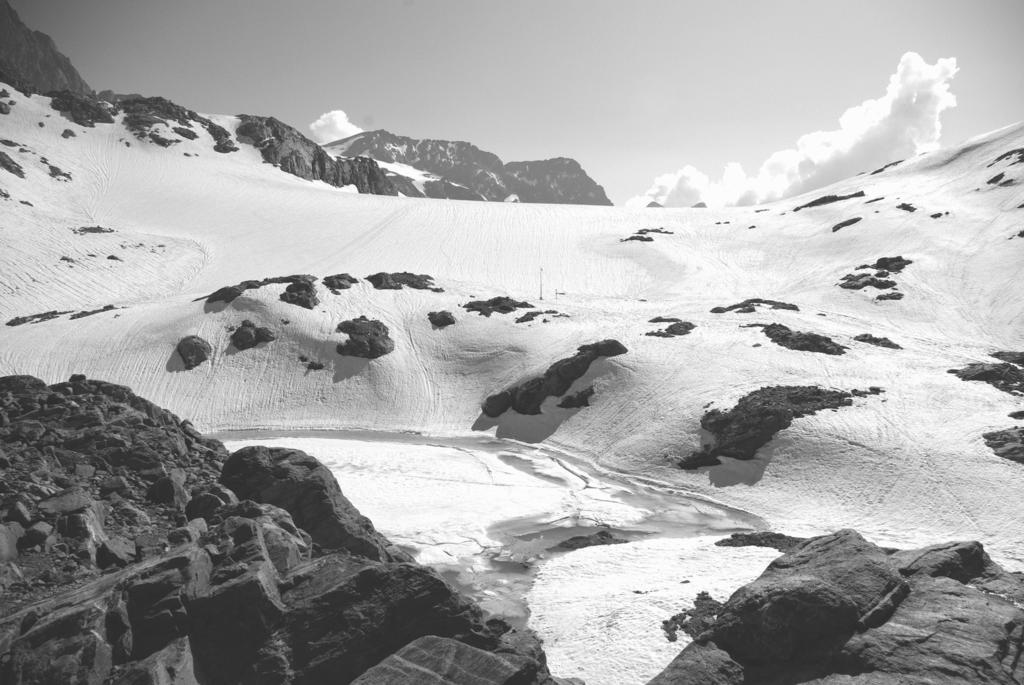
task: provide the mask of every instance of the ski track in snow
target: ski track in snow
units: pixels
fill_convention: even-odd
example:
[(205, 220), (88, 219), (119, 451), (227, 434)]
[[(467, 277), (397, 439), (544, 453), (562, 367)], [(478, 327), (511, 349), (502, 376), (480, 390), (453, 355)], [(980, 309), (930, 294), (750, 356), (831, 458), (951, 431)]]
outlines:
[[(985, 168), (1000, 153), (1024, 145), (1024, 126), (1008, 127), (955, 149), (924, 155), (879, 175), (855, 177), (801, 197), (755, 208), (667, 210), (422, 200), (360, 195), (292, 177), (264, 163), (251, 145), (229, 155), (216, 154), (206, 133), (165, 150), (137, 140), (119, 124), (83, 129), (48, 108), (48, 98), (13, 93), (12, 113), (0, 119), (4, 135), (32, 151), (3, 147), (26, 170), (24, 180), (0, 170), (0, 186), (13, 197), (0, 203), (0, 319), (57, 309), (126, 308), (85, 318), (0, 328), (0, 374), (29, 373), (54, 383), (76, 372), (124, 384), (209, 431), (245, 428), (416, 431), (435, 436), (468, 435), (487, 395), (537, 374), (584, 343), (616, 337), (630, 353), (601, 362), (573, 391), (595, 382), (593, 406), (572, 412), (545, 405), (545, 416), (509, 424), (510, 438), (522, 438), (524, 429), (548, 434), (544, 444), (587, 459), (602, 471), (653, 482), (756, 514), (778, 531), (805, 536), (853, 526), (881, 545), (908, 546), (977, 538), (1008, 568), (1024, 570), (1024, 532), (1017, 522), (1024, 467), (992, 455), (981, 434), (1014, 425), (1007, 413), (1023, 408), (1021, 399), (945, 372), (1003, 349), (1024, 349), (1024, 292), (1019, 287), (1024, 239), (1007, 240), (1024, 226), (1024, 186), (994, 187), (985, 181), (1000, 170), (1022, 181), (1024, 166)], [(766, 384), (814, 384), (845, 389), (883, 386), (884, 395), (855, 400), (854, 406), (799, 419), (759, 452), (758, 459), (695, 472), (679, 471), (669, 459), (698, 448), (705, 405), (726, 409), (746, 393)], [(279, 301), (282, 284), (250, 291), (222, 310), (206, 313), (196, 298), (245, 279), (300, 273), (365, 275), (380, 271), (430, 273), (446, 292), (373, 290), (364, 280), (336, 296), (320, 286), (321, 305), (311, 312)], [(337, 322), (360, 315), (382, 320), (392, 331), (396, 352), (365, 364), (336, 356)], [(835, 284), (858, 265), (899, 254), (914, 262), (895, 277), (904, 300), (876, 303), (875, 290), (847, 291)], [(837, 357), (787, 350), (742, 324), (771, 322), (825, 334), (851, 349)], [(468, 300), (506, 294), (570, 316), (515, 325), (513, 315), (477, 316), (459, 307)], [(245, 317), (276, 330), (278, 341), (245, 352), (228, 351), (229, 330)], [(175, 343), (189, 333), (203, 336), (215, 348), (212, 360), (191, 372), (176, 371)], [(796, 303), (801, 311), (709, 314), (711, 307), (761, 296)], [(647, 337), (655, 315), (677, 316), (698, 325), (690, 335), (671, 339)], [(867, 196), (792, 213), (792, 207), (827, 193), (847, 194), (860, 188)], [(862, 332), (889, 337), (906, 349), (893, 351), (851, 341)], [(619, 242), (638, 229), (659, 226), (674, 232), (647, 243)], [(456, 313), (457, 325), (433, 331), (425, 313), (444, 308)], [(40, 156), (73, 175), (71, 183), (51, 179)], [(77, 235), (70, 229), (97, 224), (115, 233)], [(323, 372), (307, 372), (298, 355), (326, 362)], [(831, 226), (856, 215), (865, 220), (833, 234)], [(538, 274), (543, 267), (547, 299), (538, 301)], [(235, 117), (213, 117), (233, 132)], [(919, 207), (913, 214), (895, 208), (902, 201)]]

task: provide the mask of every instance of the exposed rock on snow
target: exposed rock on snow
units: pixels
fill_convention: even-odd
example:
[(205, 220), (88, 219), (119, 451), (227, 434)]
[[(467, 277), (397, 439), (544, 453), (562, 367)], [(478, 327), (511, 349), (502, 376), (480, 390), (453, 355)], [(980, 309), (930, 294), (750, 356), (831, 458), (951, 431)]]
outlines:
[(831, 355), (840, 355), (845, 354), (847, 348), (834, 342), (831, 338), (820, 334), (802, 331), (795, 331), (782, 324), (774, 323), (770, 324), (748, 324), (752, 327), (761, 327), (766, 336), (775, 344), (792, 350), (813, 352)]
[(347, 273), (341, 273), (327, 276), (323, 278), (323, 284), (334, 294), (340, 294), (339, 291), (349, 289), (359, 280)]
[(533, 415), (539, 414), (541, 405), (546, 398), (552, 396), (558, 397), (564, 395), (569, 389), (574, 381), (582, 377), (593, 362), (600, 358), (616, 356), (624, 354), (629, 350), (617, 340), (609, 339), (581, 346), (573, 356), (555, 362), (540, 376), (491, 396), (484, 401), (483, 410), (485, 415), (495, 418), (511, 408), (520, 414)]
[(15, 317), (7, 321), (6, 325), (11, 327), (31, 323), (38, 323), (54, 319), (66, 314), (70, 314), (71, 311), (50, 310), (50, 311), (29, 315)]
[(807, 540), (806, 539), (768, 531), (760, 531), (758, 532), (747, 532), (735, 533), (726, 538), (715, 542), (715, 546), (728, 547), (743, 547), (750, 546), (774, 548), (784, 553), (788, 553)]
[(709, 626), (650, 685), (686, 682), (731, 685), (754, 682), (929, 682), (1014, 683), (1024, 677), (1020, 638), (1024, 623), (1024, 612), (1017, 603), (1024, 594), (1024, 582), (993, 564), (978, 543), (953, 543), (890, 555), (850, 529), (810, 540), (770, 564), (761, 577), (732, 594)]
[(892, 300), (898, 300), (903, 299), (904, 295), (902, 292), (895, 291), (891, 292), (880, 294), (875, 297), (875, 300), (881, 301)]
[(250, 320), (246, 319), (232, 332), (231, 339), (232, 345), (239, 350), (244, 350), (252, 348), (261, 343), (267, 343), (275, 340), (276, 337), (273, 331), (267, 327), (257, 326)]
[(751, 298), (741, 302), (727, 306), (718, 306), (711, 309), (711, 313), (719, 314), (734, 311), (738, 313), (752, 313), (758, 310), (755, 308), (762, 305), (766, 305), (773, 309), (800, 311), (796, 305), (775, 300), (759, 298)]
[(876, 260), (874, 264), (867, 266), (862, 266), (857, 268), (869, 268), (879, 270), (883, 270), (896, 273), (900, 272), (906, 267), (913, 263), (912, 260), (903, 258), (901, 255), (893, 257), (882, 257)]
[(466, 310), (477, 313), (488, 318), (492, 313), (498, 313), (505, 314), (512, 313), (518, 308), (531, 309), (535, 306), (525, 301), (517, 301), (512, 298), (505, 296), (500, 296), (485, 300), (476, 300), (468, 302), (463, 306)]
[(109, 105), (88, 95), (69, 91), (51, 92), (51, 107), (78, 125), (91, 128), (99, 123), (111, 125), (114, 121)]
[(966, 381), (979, 381), (987, 383), (1004, 392), (1016, 395), (1024, 395), (1024, 367), (1008, 362), (998, 363), (979, 363), (969, 363), (966, 367), (959, 369), (951, 369), (947, 371)]
[[(561, 313), (556, 310), (550, 309), (548, 310), (535, 310), (527, 312), (515, 319), (515, 323), (527, 323), (543, 316), (550, 316), (556, 318), (568, 318), (568, 314)], [(541, 320), (546, 323), (549, 320), (545, 318)]]
[(845, 195), (839, 195), (831, 194), (822, 196), (802, 205), (793, 208), (792, 212), (797, 212), (803, 209), (815, 207), (865, 196), (864, 191), (858, 191), (853, 193)]
[(349, 334), (349, 340), (336, 346), (339, 355), (362, 357), (368, 359), (375, 359), (392, 352), (395, 347), (394, 341), (389, 337), (389, 329), (380, 321), (367, 319), (364, 315), (357, 318), (341, 322), (337, 327), (337, 332)]
[(675, 321), (665, 328), (660, 330), (646, 332), (644, 335), (658, 337), (674, 337), (688, 335), (697, 325), (686, 321)]
[(892, 349), (903, 349), (903, 348), (886, 337), (877, 337), (868, 333), (855, 335), (853, 339), (856, 341)]
[(283, 171), (308, 180), (320, 180), (336, 187), (355, 185), (359, 192), (383, 195), (396, 195), (397, 191), (374, 160), (367, 157), (337, 159), (293, 128), (272, 117), (240, 115), (241, 122), (236, 133), (239, 141), (258, 147), (265, 162), (276, 165)]
[(214, 140), (214, 150), (221, 153), (233, 152), (238, 150), (227, 130), (210, 120), (190, 110), (161, 97), (128, 96), (119, 99), (118, 104), (125, 116), (123, 121), (126, 128), (141, 140), (146, 138), (165, 148), (179, 140), (163, 138), (154, 127), (163, 125), (183, 137), (191, 140), (199, 137), (191, 127), (193, 122), (205, 129)]
[(428, 319), (435, 328), (443, 328), (455, 324), (456, 320), (451, 312), (447, 310), (428, 312)]
[(399, 272), (391, 273), (379, 272), (366, 277), (367, 281), (376, 289), (392, 289), (396, 290), (405, 287), (436, 292), (443, 292), (442, 288), (436, 287), (433, 282), (433, 277), (425, 274), (415, 274), (408, 272)]
[(1010, 351), (996, 351), (991, 353), (991, 356), (1002, 361), (1014, 364), (1018, 366), (1024, 367), (1024, 352)]
[[(230, 303), (247, 290), (256, 289), (272, 284), (287, 284), (291, 285), (305, 283), (311, 285), (316, 281), (316, 277), (308, 274), (300, 274), (287, 276), (267, 278), (260, 280), (247, 280), (235, 285), (220, 288), (205, 298), (208, 305), (220, 302)], [(307, 296), (303, 296), (304, 289), (300, 287), (295, 298), (301, 300)], [(290, 301), (281, 296), (282, 301)], [(294, 304), (298, 304), (298, 302), (289, 302)]]
[(897, 284), (894, 280), (878, 277), (877, 275), (869, 273), (861, 273), (859, 274), (848, 274), (843, 277), (838, 285), (841, 288), (853, 290), (859, 290), (869, 286), (878, 289), (888, 289), (895, 288)]
[(996, 455), (1009, 460), (1024, 464), (1024, 427), (1016, 427), (987, 433), (982, 436), (987, 445)]
[(25, 174), (23, 168), (6, 153), (0, 150), (0, 168), (20, 178), (24, 178)]
[(319, 300), (313, 280), (302, 279), (289, 283), (285, 290), (280, 296), (281, 301), (311, 310), (319, 304)]
[(793, 420), (827, 409), (852, 405), (853, 393), (810, 386), (768, 386), (749, 393), (739, 400), (733, 408), (725, 412), (714, 408), (703, 415), (700, 426), (711, 435), (712, 441), (700, 450), (680, 460), (679, 465), (686, 470), (721, 464), (719, 457), (738, 459), (752, 459), (759, 448), (768, 443), (776, 433), (790, 426)]
[(834, 225), (831, 229), (833, 233), (838, 231), (844, 228), (855, 224), (861, 221), (863, 217), (853, 217), (853, 218), (845, 220)]
[(897, 204), (897, 208), (907, 212), (913, 213), (918, 209), (911, 204), (907, 203), (902, 203), (898, 205)]
[(198, 336), (192, 335), (181, 339), (178, 343), (176, 348), (186, 370), (190, 370), (198, 366), (209, 359), (212, 352), (212, 348), (209, 342)]

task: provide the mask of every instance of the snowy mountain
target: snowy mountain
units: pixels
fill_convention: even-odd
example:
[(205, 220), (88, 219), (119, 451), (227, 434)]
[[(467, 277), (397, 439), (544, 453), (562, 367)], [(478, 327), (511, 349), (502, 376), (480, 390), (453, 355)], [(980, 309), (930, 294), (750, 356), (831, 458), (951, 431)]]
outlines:
[[(412, 168), (410, 180), (418, 174), (430, 174), (429, 183), (405, 183), (403, 192), (406, 196), (504, 201), (514, 197), (517, 201), (531, 203), (602, 205), (611, 205), (602, 187), (591, 179), (575, 160), (564, 158), (537, 161), (504, 163), (495, 155), (466, 142), (410, 138), (393, 134), (384, 129), (360, 133), (325, 145), (326, 149), (334, 154), (367, 156), (382, 163), (401, 164)], [(403, 175), (393, 170), (395, 176)]]

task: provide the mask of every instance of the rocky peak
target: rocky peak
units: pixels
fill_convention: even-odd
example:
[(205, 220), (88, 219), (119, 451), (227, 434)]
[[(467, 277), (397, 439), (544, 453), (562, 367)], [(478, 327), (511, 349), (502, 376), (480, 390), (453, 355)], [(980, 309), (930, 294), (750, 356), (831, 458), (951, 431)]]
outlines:
[(92, 93), (91, 89), (66, 56), (59, 51), (51, 37), (44, 33), (29, 29), (6, 0), (0, 0), (0, 72), (4, 80), (20, 89), (47, 92), (57, 90), (67, 90), (79, 93)]
[(237, 130), (238, 141), (252, 145), (260, 150), (264, 161), (275, 165), (285, 172), (310, 180), (321, 180), (337, 187), (355, 185), (361, 193), (396, 195), (397, 191), (374, 160), (366, 157), (334, 158), (321, 147), (301, 134), (298, 130), (274, 118), (240, 114), (241, 123)]
[(511, 162), (504, 166), (505, 173), (513, 179), (511, 186), (521, 202), (546, 203), (561, 203), (607, 205), (612, 204), (602, 187), (589, 177), (576, 160), (562, 157), (547, 160)]

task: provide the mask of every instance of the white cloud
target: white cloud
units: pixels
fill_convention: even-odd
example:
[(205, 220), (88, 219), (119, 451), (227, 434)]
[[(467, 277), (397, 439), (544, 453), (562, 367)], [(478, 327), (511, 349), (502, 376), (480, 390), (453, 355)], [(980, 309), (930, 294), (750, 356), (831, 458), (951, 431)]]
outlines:
[(351, 122), (345, 112), (341, 110), (333, 110), (323, 114), (308, 126), (314, 138), (318, 143), (325, 144), (363, 132), (363, 129)]
[(901, 59), (896, 71), (890, 78), (885, 95), (846, 110), (840, 118), (839, 129), (809, 133), (799, 138), (794, 148), (775, 152), (764, 162), (756, 175), (748, 175), (738, 163), (727, 164), (720, 180), (714, 180), (688, 164), (675, 172), (658, 176), (646, 193), (627, 202), (629, 206), (645, 206), (652, 200), (666, 206), (690, 206), (702, 200), (709, 206), (746, 205), (774, 200), (806, 192), (888, 163), (939, 147), (942, 112), (956, 105), (956, 100), (949, 89), (949, 83), (958, 71), (955, 58), (938, 59), (935, 64), (928, 64), (918, 53), (908, 52)]

